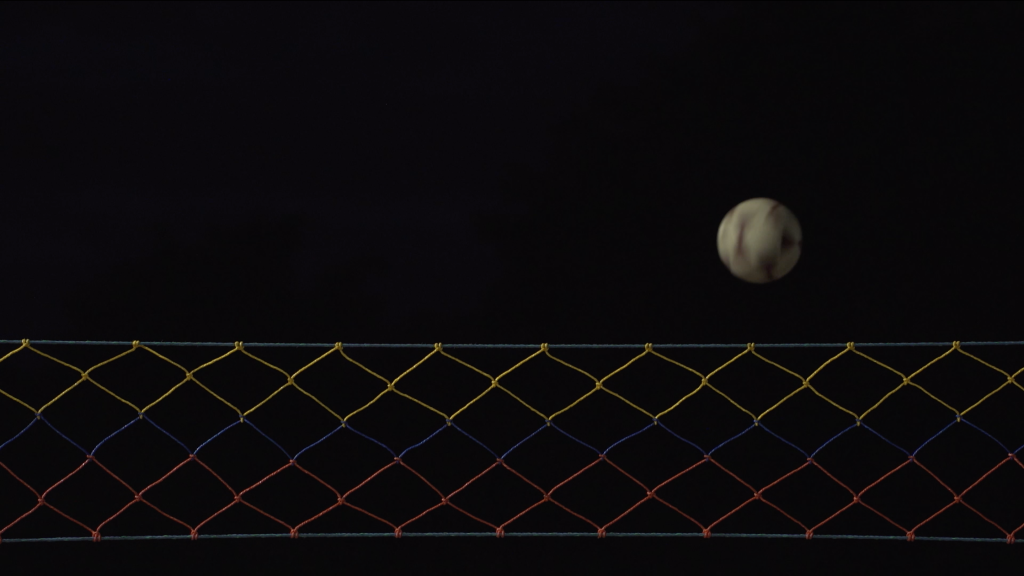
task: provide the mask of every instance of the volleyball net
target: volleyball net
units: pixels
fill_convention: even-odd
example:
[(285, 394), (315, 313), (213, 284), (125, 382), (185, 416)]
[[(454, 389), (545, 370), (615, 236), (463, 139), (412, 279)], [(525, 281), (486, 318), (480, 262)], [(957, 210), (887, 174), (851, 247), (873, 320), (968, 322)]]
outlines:
[(1024, 467), (1017, 456), (1024, 445), (1024, 387), (1014, 379), (1024, 371), (1024, 342), (609, 345), (292, 344), (50, 341), (0, 340), (0, 543), (124, 539), (476, 536), (719, 537), (958, 540), (1014, 543), (1024, 524)]

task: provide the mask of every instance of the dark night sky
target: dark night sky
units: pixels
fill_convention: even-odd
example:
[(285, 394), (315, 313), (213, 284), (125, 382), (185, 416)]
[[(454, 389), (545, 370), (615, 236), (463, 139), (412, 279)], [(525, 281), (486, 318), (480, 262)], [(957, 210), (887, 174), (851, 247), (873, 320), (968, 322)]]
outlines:
[[(4, 3), (0, 20), (0, 339), (295, 342), (602, 343), (884, 342), (1022, 339), (1020, 286), (1022, 183), (1020, 136), (1024, 127), (1022, 9), (1015, 3), (566, 2), (125, 3), (79, 2)], [(748, 285), (732, 277), (719, 261), (714, 240), (720, 219), (737, 202), (760, 195), (779, 199), (801, 219), (804, 253), (793, 273), (769, 285)]]
[[(861, 6), (844, 2), (808, 6), (768, 3), (547, 3), (539, 5), (508, 3), (300, 3), (242, 6), (230, 3), (16, 4), (5, 8), (3, 43), (3, 180), (4, 338), (281, 341), (564, 342), (931, 341), (1015, 339), (1020, 171), (1017, 139), (1021, 126), (1017, 9), (1006, 4)], [(731, 277), (717, 259), (714, 241), (719, 220), (731, 206), (754, 195), (778, 198), (797, 214), (805, 231), (804, 255), (793, 274), (772, 285), (750, 286)]]

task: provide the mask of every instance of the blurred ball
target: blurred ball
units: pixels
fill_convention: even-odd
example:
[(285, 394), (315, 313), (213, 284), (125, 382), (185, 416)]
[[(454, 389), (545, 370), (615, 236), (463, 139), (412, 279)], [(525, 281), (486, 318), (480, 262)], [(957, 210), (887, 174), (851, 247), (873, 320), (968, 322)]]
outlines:
[(800, 257), (802, 237), (799, 222), (790, 210), (777, 201), (767, 198), (753, 198), (740, 203), (727, 213), (720, 224), (717, 241), (720, 259), (734, 276), (750, 283), (765, 283), (779, 279), (791, 271)]

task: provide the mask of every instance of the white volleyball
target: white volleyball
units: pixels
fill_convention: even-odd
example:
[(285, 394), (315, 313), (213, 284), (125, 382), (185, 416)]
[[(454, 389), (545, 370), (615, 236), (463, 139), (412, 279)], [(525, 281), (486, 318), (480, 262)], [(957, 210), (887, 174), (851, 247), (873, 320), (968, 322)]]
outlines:
[(717, 243), (721, 260), (734, 276), (750, 283), (766, 283), (781, 278), (793, 269), (800, 257), (802, 238), (799, 222), (790, 210), (777, 201), (767, 198), (753, 198), (738, 204), (727, 213), (720, 224)]

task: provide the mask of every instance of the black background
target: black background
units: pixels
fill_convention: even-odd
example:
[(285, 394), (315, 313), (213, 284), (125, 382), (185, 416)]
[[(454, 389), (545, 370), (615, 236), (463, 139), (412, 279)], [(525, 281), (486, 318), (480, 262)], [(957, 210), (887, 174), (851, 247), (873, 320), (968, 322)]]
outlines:
[[(930, 342), (1019, 340), (1021, 69), (1020, 8), (1010, 3), (965, 3), (742, 2), (732, 3), (165, 3), (6, 3), (0, 14), (0, 274), (0, 339), (334, 343), (646, 343)], [(735, 569), (745, 562), (788, 570), (911, 569), (967, 558), (993, 560), (1019, 551), (1002, 545), (762, 540), (408, 540), (259, 541), (178, 543), (16, 544), (0, 547), (0, 558), (33, 558), (64, 546), (47, 561), (85, 563), (154, 556), (195, 571), (219, 561), (224, 569), (341, 569), (347, 565), (393, 571), (459, 565), (487, 571), (521, 563), (570, 570), (627, 559), (639, 569)], [(779, 199), (802, 221), (804, 253), (793, 273), (769, 285), (748, 285), (732, 277), (717, 259), (714, 232), (729, 207), (757, 195)], [(603, 376), (643, 350), (563, 353), (566, 359)], [(935, 424), (927, 409), (908, 401), (905, 414), (894, 414), (908, 447)], [(877, 354), (909, 374), (949, 347), (880, 350)], [(771, 352), (803, 376), (842, 349)], [(89, 367), (125, 348), (50, 347), (53, 355)], [(928, 383), (960, 410), (983, 397), (948, 377)], [(1012, 374), (1022, 365), (1019, 352), (1002, 347), (974, 351)], [(373, 357), (397, 376), (430, 349)], [(275, 351), (265, 355), (294, 371), (321, 353)], [(985, 429), (1009, 425), (1020, 407), (1006, 400)], [(197, 366), (228, 349), (173, 351)], [(723, 363), (739, 350), (706, 352), (707, 367)], [(615, 418), (574, 422), (581, 434)], [(848, 393), (851, 406), (884, 393)], [(710, 407), (691, 421), (718, 421)], [(530, 352), (504, 354), (506, 368)], [(977, 363), (946, 368), (970, 376)], [(750, 369), (734, 375), (737, 396)], [(843, 377), (824, 382), (841, 395)], [(611, 438), (629, 433), (600, 427)]]

